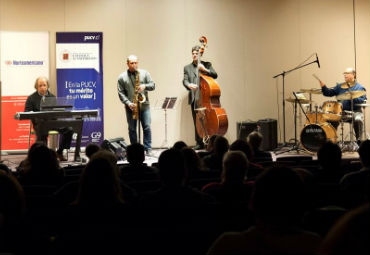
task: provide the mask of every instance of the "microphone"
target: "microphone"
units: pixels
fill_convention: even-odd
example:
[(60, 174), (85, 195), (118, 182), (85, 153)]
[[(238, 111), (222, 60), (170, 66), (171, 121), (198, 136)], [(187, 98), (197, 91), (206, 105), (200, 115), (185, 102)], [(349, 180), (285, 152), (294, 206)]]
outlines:
[(316, 54), (316, 61), (318, 65), (319, 69), (320, 67), (320, 65), (317, 53)]

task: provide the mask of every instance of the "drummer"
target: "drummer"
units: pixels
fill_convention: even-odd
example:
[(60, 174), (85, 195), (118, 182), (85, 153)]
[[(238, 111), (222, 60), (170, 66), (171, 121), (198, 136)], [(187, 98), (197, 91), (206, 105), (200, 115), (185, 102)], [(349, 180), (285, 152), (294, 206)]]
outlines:
[[(362, 85), (357, 82), (356, 77), (356, 73), (355, 69), (350, 67), (345, 70), (344, 74), (344, 78), (345, 82), (338, 84), (333, 88), (328, 88), (325, 83), (320, 80), (320, 84), (322, 91), (323, 95), (328, 97), (337, 96), (349, 91), (366, 91), (366, 89)], [(364, 117), (360, 106), (356, 106), (357, 104), (361, 104), (366, 102), (366, 93), (364, 95), (353, 99), (354, 123), (354, 127), (357, 143), (360, 144), (361, 135), (363, 131), (363, 121)], [(351, 100), (341, 100), (343, 110), (351, 111)], [(339, 124), (338, 122), (333, 122), (335, 123), (331, 123), (336, 129)]]

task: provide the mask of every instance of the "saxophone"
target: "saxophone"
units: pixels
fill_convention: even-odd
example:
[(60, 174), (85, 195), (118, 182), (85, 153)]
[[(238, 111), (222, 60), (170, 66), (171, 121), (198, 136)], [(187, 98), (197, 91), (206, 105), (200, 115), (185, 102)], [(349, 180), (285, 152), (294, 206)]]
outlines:
[(138, 90), (139, 90), (140, 82), (139, 78), (140, 74), (138, 70), (137, 72), (134, 91), (133, 103), (135, 104), (135, 108), (134, 108), (132, 116), (134, 120), (137, 120), (138, 118), (138, 110), (140, 105), (138, 104), (144, 103), (146, 100), (145, 96), (143, 93), (139, 93)]

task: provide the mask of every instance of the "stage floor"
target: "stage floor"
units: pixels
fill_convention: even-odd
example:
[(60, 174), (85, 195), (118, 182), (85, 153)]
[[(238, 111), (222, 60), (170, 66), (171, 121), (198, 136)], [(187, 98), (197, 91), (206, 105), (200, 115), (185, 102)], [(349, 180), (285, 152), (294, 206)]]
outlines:
[[(316, 153), (312, 153), (307, 151), (301, 150), (293, 150), (293, 146), (288, 146), (284, 147), (280, 147), (270, 152), (274, 161), (280, 157), (290, 157), (294, 156), (298, 157), (305, 156), (311, 156), (315, 159), (318, 159)], [(16, 152), (18, 153), (3, 153), (1, 157), (1, 161), (14, 171), (16, 171), (16, 167), (18, 166), (20, 162), (26, 158), (26, 152), (22, 153)], [(75, 153), (71, 152), (68, 155), (68, 162), (61, 162), (61, 166), (64, 167), (68, 166), (83, 165), (87, 163), (87, 159), (84, 153), (82, 151), (81, 154), (82, 162), (73, 162), (74, 154)], [(166, 148), (153, 148), (153, 156), (146, 156), (145, 162), (150, 166), (154, 163), (158, 162), (158, 158), (162, 152)], [(343, 152), (342, 157), (344, 159), (349, 159), (358, 160), (359, 156), (357, 152)], [(122, 164), (127, 163), (126, 159), (125, 161), (120, 161), (117, 163)]]

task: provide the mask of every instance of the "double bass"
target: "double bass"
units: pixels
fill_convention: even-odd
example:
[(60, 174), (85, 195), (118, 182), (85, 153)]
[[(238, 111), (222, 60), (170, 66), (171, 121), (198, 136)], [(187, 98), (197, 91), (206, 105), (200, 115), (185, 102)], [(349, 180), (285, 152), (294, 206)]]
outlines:
[[(196, 128), (198, 135), (202, 138), (204, 143), (207, 144), (210, 136), (215, 135), (223, 135), (227, 132), (228, 126), (228, 120), (227, 115), (225, 109), (221, 107), (220, 98), (221, 92), (220, 87), (216, 81), (211, 77), (205, 74), (201, 73), (198, 68), (198, 89), (196, 99), (195, 109), (196, 113)], [(199, 65), (201, 57), (207, 44), (207, 38), (203, 35), (199, 40), (202, 45), (199, 50), (198, 57), (198, 65)]]

